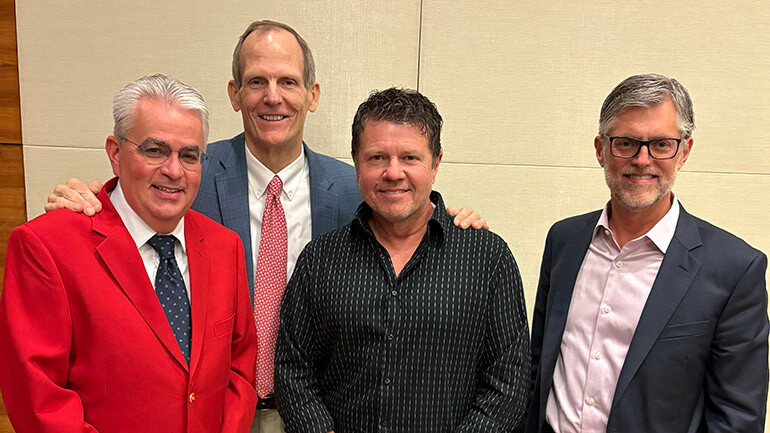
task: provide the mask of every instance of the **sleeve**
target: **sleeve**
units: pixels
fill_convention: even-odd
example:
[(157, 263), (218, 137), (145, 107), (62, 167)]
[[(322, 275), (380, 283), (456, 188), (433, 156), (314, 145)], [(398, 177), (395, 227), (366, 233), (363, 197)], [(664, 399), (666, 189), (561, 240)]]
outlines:
[(300, 255), (293, 275), (285, 291), (281, 306), (279, 334), (277, 340), (275, 363), (275, 390), (278, 410), (285, 423), (285, 432), (290, 433), (325, 433), (334, 429), (333, 418), (321, 399), (316, 361), (321, 356), (318, 352), (317, 341), (311, 308), (312, 299), (309, 294), (315, 287), (311, 263), (311, 254), (309, 246)]
[(513, 256), (508, 248), (503, 244), (499, 259), (490, 279), (490, 299), (485, 322), (485, 348), (479, 375), (476, 399), (471, 408), (456, 430), (458, 432), (507, 432), (521, 422), (524, 414), (527, 395), (530, 387), (529, 371), (530, 355), (525, 303), (520, 275)]
[[(521, 433), (525, 431), (530, 417), (533, 415), (532, 410), (532, 406), (540, 403), (534, 400), (535, 392), (535, 386), (537, 386), (537, 375), (542, 354), (543, 341), (545, 330), (547, 301), (550, 290), (551, 257), (552, 245), (552, 238), (551, 234), (553, 228), (550, 229), (546, 240), (541, 265), (532, 320), (531, 340), (530, 345), (532, 358), (529, 368), (530, 388), (528, 394), (525, 414), (522, 421), (514, 430), (515, 433)], [(531, 422), (539, 422), (536, 418)]]
[(765, 415), (768, 390), (768, 338), (767, 295), (765, 278), (768, 258), (759, 252), (738, 281), (718, 321), (712, 342), (705, 383), (705, 418), (709, 432), (731, 432), (760, 433), (764, 431)]
[(85, 422), (83, 405), (80, 396), (74, 391), (66, 388), (68, 377), (72, 334), (71, 317), (66, 291), (55, 262), (49, 251), (32, 229), (24, 225), (15, 229), (10, 236), (7, 251), (3, 289), (0, 306), (0, 384), (8, 415), (15, 429), (20, 432), (56, 433), (61, 432), (97, 432), (94, 427)]
[(247, 433), (250, 429), (256, 408), (257, 398), (254, 386), (256, 379), (256, 352), (257, 342), (252, 310), (247, 282), (244, 253), (240, 241), (236, 238), (234, 242), (237, 253), (236, 280), (236, 315), (233, 327), (231, 346), (231, 362), (228, 387), (226, 391), (223, 412), (223, 418), (220, 432)]

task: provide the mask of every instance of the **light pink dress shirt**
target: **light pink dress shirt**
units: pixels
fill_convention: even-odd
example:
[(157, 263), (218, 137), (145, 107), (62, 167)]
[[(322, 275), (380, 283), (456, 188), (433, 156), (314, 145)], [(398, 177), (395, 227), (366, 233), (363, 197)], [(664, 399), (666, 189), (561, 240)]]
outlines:
[(674, 196), (672, 206), (665, 216), (646, 234), (629, 242), (620, 249), (609, 227), (608, 213), (609, 203), (605, 207), (595, 228), (593, 238), (577, 276), (553, 378), (553, 384), (547, 400), (546, 419), (556, 433), (605, 432), (609, 413), (620, 372), (644, 306), (666, 251), (673, 237), (679, 215), (679, 204)]

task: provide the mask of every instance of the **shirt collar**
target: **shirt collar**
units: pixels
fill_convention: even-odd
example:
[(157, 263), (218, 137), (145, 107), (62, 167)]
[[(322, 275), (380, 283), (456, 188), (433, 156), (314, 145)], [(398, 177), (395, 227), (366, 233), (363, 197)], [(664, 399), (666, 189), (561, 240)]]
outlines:
[(255, 195), (259, 198), (265, 193), (270, 182), (276, 175), (282, 180), (282, 190), (288, 199), (292, 200), (298, 189), (306, 169), (306, 160), (304, 152), (304, 146), (302, 146), (300, 154), (293, 162), (277, 173), (273, 173), (246, 148), (246, 157), (249, 182)]
[[(443, 236), (453, 225), (452, 219), (446, 211), (442, 196), (436, 191), (430, 192), (430, 200), (434, 207), (434, 211), (428, 222), (428, 231), (431, 239)], [(352, 225), (359, 230), (362, 230), (372, 236), (374, 235), (368, 223), (373, 212), (370, 206), (366, 202), (362, 202), (359, 206), (354, 216)]]
[[(138, 249), (147, 243), (148, 240), (157, 233), (133, 210), (126, 200), (121, 187), (119, 178), (116, 186), (109, 195), (111, 201), (117, 212), (135, 243)], [(184, 234), (184, 217), (182, 217), (174, 229), (170, 234), (176, 238), (182, 248), (186, 255), (186, 246)]]
[[(649, 231), (637, 239), (645, 237), (649, 239), (656, 245), (659, 250), (665, 254), (673, 238), (680, 213), (680, 205), (674, 193), (672, 191), (672, 204), (668, 212)], [(594, 230), (594, 237), (598, 233), (600, 229), (605, 229), (611, 232), (609, 225), (609, 212), (610, 202), (608, 201), (603, 210)]]

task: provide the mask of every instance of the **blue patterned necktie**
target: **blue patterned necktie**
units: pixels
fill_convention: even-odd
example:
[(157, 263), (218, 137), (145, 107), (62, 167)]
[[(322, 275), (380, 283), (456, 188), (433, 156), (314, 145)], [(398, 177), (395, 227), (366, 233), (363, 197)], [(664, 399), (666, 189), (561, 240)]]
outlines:
[(155, 234), (148, 242), (158, 253), (160, 257), (160, 261), (155, 280), (155, 290), (161, 305), (185, 359), (189, 365), (190, 354), (191, 334), (190, 304), (186, 293), (185, 284), (174, 255), (175, 237), (171, 235), (159, 235)]

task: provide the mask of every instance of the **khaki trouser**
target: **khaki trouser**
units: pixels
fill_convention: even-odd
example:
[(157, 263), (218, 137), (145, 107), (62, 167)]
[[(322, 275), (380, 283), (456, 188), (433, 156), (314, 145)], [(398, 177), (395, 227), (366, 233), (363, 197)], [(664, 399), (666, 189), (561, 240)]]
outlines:
[(277, 410), (273, 409), (263, 409), (261, 410), (257, 410), (255, 414), (254, 421), (251, 428), (250, 433), (284, 433), (284, 424), (279, 415)]

